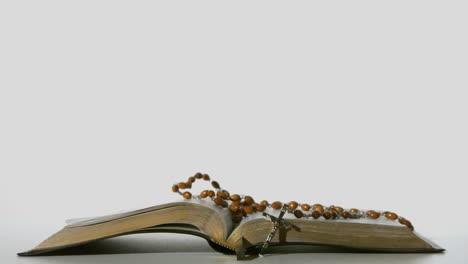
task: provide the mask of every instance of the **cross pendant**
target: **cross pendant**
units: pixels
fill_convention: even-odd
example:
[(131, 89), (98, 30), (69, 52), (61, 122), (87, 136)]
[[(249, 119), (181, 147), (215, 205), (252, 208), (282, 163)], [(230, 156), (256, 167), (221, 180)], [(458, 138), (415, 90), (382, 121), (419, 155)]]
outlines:
[(289, 223), (283, 220), (283, 215), (287, 212), (287, 208), (288, 208), (286, 204), (284, 204), (278, 217), (276, 217), (267, 213), (263, 213), (263, 216), (268, 216), (270, 219), (274, 224), (274, 225), (271, 231), (263, 245), (259, 252), (259, 256), (263, 256), (263, 252), (267, 249), (272, 239), (277, 231), (279, 227), (289, 224)]

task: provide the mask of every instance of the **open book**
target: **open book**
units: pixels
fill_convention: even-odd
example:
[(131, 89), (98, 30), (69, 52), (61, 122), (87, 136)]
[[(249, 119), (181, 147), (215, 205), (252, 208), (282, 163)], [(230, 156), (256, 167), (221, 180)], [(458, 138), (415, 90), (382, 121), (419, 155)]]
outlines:
[[(249, 252), (257, 252), (269, 234), (274, 224), (260, 213), (255, 213), (244, 219), (237, 225), (233, 224), (228, 210), (212, 205), (212, 202), (199, 201), (186, 201), (165, 204), (129, 212), (94, 218), (72, 220), (61, 230), (53, 235), (33, 249), (18, 254), (22, 256), (29, 256), (38, 255), (102, 239), (129, 234), (153, 232), (166, 232), (190, 234), (205, 238), (215, 250), (226, 253), (237, 253), (238, 256)], [(327, 220), (323, 219), (295, 219), (286, 217), (284, 220), (290, 224), (290, 228), (279, 230), (271, 241), (271, 246), (301, 244), (335, 246), (366, 251), (385, 252), (438, 252), (444, 250), (408, 228), (393, 221), (385, 219), (374, 220), (366, 219)], [(276, 214), (273, 209), (270, 214)]]

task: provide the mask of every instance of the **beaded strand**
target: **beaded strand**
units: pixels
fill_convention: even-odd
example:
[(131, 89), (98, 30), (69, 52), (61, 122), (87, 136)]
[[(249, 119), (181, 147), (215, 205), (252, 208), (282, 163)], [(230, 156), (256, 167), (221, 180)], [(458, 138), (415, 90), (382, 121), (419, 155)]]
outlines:
[[(279, 201), (271, 203), (265, 200), (258, 203), (249, 195), (230, 194), (227, 190), (221, 188), (218, 182), (211, 179), (209, 175), (198, 172), (193, 176), (189, 177), (186, 182), (180, 182), (172, 186), (172, 191), (180, 194), (185, 199), (202, 199), (209, 198), (218, 206), (230, 209), (231, 215), (233, 222), (237, 224), (245, 217), (255, 212), (262, 212), (269, 208), (276, 210), (281, 210), (283, 203)], [(401, 224), (406, 226), (411, 230), (415, 230), (410, 221), (392, 212), (387, 211), (381, 212), (370, 210), (365, 211), (354, 208), (346, 210), (342, 207), (333, 205), (328, 206), (324, 206), (320, 204), (315, 204), (311, 205), (306, 203), (300, 203), (292, 201), (287, 204), (287, 212), (294, 215), (296, 218), (317, 219), (322, 218), (327, 220), (340, 219), (357, 219), (362, 218), (377, 219), (382, 216), (390, 220), (397, 221)], [(186, 189), (191, 189), (196, 180), (203, 180), (211, 183), (211, 186), (216, 190), (202, 190), (199, 195), (194, 195), (188, 191), (183, 191)]]

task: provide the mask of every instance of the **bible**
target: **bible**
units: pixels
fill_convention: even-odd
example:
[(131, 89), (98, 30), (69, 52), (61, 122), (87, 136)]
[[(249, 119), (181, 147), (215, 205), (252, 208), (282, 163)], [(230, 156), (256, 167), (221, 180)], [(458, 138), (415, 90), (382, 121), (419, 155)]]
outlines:
[(94, 241), (123, 235), (154, 232), (168, 232), (194, 235), (206, 239), (213, 249), (225, 253), (237, 254), (238, 259), (250, 254), (257, 254), (265, 245), (266, 238), (271, 235), (269, 245), (273, 247), (284, 245), (307, 245), (334, 246), (368, 252), (439, 252), (445, 250), (406, 226), (385, 218), (374, 219), (366, 218), (346, 219), (342, 218), (330, 219), (323, 218), (313, 219), (299, 218), (293, 215), (285, 215), (282, 221), (286, 223), (278, 226), (278, 232), (271, 234), (272, 228), (276, 225), (273, 216), (278, 215), (278, 210), (268, 207), (263, 213), (256, 211), (242, 218), (239, 222), (233, 221), (231, 209), (219, 206), (206, 199), (190, 199), (128, 212), (93, 218), (70, 220), (65, 227), (31, 250), (17, 254), (21, 256), (31, 256), (45, 254)]

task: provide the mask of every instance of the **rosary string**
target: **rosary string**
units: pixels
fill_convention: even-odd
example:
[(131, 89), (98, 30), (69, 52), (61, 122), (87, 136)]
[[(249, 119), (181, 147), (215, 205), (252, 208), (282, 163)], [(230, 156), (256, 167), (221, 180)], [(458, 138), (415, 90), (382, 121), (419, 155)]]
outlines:
[[(211, 179), (209, 175), (198, 172), (193, 176), (189, 177), (186, 182), (180, 182), (172, 186), (172, 191), (180, 194), (184, 199), (202, 199), (209, 198), (218, 206), (230, 209), (232, 220), (237, 225), (242, 219), (251, 214), (257, 212), (264, 212), (267, 208), (271, 208), (275, 210), (281, 210), (284, 203), (277, 201), (270, 203), (265, 200), (258, 203), (249, 195), (230, 194), (227, 190), (221, 188), (218, 182)], [(291, 201), (287, 204), (287, 213), (292, 214), (297, 218), (316, 219), (322, 218), (327, 220), (340, 219), (357, 219), (361, 218), (376, 219), (382, 216), (390, 220), (397, 221), (401, 224), (406, 226), (411, 230), (415, 230), (410, 221), (392, 212), (386, 211), (382, 212), (373, 210), (369, 210), (365, 211), (354, 208), (348, 209), (335, 205), (325, 206), (318, 204), (299, 203), (295, 201)], [(180, 190), (191, 189), (196, 180), (203, 180), (211, 183), (214, 190), (204, 190), (198, 195), (193, 195), (188, 191), (182, 191)]]

